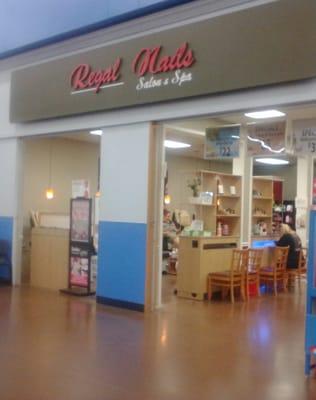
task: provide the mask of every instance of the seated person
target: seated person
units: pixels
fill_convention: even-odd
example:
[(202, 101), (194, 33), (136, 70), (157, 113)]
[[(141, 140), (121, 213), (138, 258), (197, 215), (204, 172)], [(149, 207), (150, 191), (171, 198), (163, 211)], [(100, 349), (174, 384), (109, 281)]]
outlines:
[(173, 248), (178, 248), (179, 243), (178, 232), (179, 234), (179, 229), (172, 220), (170, 211), (166, 209), (164, 209), (163, 218), (163, 229), (164, 243), (165, 243), (167, 239), (171, 246), (171, 250)]
[(289, 250), (287, 264), (287, 268), (298, 268), (299, 257), (301, 248), (302, 248), (301, 241), (299, 237), (294, 230), (291, 229), (289, 225), (285, 224), (281, 224), (281, 235), (280, 240), (276, 241), (276, 245), (282, 247), (289, 247)]

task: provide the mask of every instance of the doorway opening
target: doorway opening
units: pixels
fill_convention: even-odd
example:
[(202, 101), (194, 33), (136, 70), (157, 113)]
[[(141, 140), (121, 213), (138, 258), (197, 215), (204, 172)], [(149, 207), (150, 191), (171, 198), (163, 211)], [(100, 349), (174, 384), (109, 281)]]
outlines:
[[(23, 139), (23, 189), (22, 193), (23, 211), (23, 235), (21, 277), (22, 284), (57, 291), (68, 288), (70, 280), (76, 286), (85, 288), (90, 282), (91, 288), (95, 289), (97, 276), (98, 224), (98, 205), (100, 173), (100, 136), (92, 135), (85, 131), (32, 137)], [(87, 215), (91, 214), (88, 222), (85, 226), (82, 219), (76, 222), (77, 236), (79, 242), (87, 242), (89, 247), (89, 256), (80, 249), (77, 254), (69, 253), (71, 240), (68, 228), (75, 226), (74, 217), (74, 210), (71, 214), (71, 202), (73, 198), (88, 199)], [(91, 237), (84, 237), (86, 227), (90, 231)], [(84, 210), (81, 203), (81, 212), (82, 217)]]

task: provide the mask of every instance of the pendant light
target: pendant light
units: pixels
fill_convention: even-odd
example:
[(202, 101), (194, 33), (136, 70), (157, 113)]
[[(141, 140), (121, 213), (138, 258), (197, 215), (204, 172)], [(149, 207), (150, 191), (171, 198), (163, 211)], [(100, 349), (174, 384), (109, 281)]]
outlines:
[(52, 142), (51, 140), (53, 139), (48, 139), (50, 140), (49, 149), (49, 182), (48, 187), (46, 190), (46, 199), (48, 200), (52, 200), (54, 197), (54, 191), (52, 187)]
[(171, 198), (169, 194), (165, 194), (164, 199), (164, 203), (165, 205), (169, 205), (171, 202)]

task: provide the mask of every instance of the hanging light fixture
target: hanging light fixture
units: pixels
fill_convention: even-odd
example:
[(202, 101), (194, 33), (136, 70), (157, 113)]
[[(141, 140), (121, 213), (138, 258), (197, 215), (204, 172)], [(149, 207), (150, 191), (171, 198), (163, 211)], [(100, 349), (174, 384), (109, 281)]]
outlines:
[(49, 184), (47, 189), (46, 190), (46, 199), (48, 200), (52, 200), (54, 197), (54, 191), (52, 187), (52, 142), (50, 142), (49, 149)]
[(164, 199), (164, 203), (165, 205), (169, 205), (171, 202), (171, 198), (169, 194), (165, 194)]

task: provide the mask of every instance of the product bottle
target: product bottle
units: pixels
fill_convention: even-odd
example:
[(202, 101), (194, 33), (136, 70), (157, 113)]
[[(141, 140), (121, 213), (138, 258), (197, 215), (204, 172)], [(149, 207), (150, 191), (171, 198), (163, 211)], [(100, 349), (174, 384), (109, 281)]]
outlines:
[(222, 226), (221, 222), (218, 222), (217, 229), (217, 236), (222, 236)]

